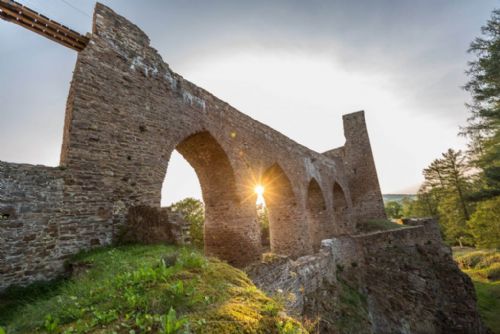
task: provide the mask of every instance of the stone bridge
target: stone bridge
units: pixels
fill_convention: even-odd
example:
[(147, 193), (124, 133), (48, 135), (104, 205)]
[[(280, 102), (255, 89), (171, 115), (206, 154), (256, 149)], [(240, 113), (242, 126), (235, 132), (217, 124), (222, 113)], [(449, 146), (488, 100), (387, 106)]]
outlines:
[(385, 217), (384, 209), (363, 112), (352, 113), (343, 117), (346, 145), (321, 154), (304, 147), (269, 127), (249, 117), (173, 72), (149, 43), (148, 37), (136, 26), (103, 5), (97, 4), (89, 43), (78, 55), (67, 102), (63, 142), (59, 168), (0, 162), (0, 240), (0, 289), (12, 284), (25, 284), (34, 280), (51, 278), (61, 271), (64, 259), (77, 251), (111, 243), (119, 228), (125, 222), (128, 208), (140, 204), (159, 208), (161, 189), (171, 154), (176, 149), (190, 163), (199, 178), (206, 210), (205, 231), (205, 251), (238, 266), (243, 266), (257, 259), (261, 254), (260, 229), (257, 222), (255, 184), (263, 184), (266, 188), (264, 195), (269, 212), (271, 248), (273, 252), (294, 258), (317, 251), (322, 239), (355, 232), (356, 223), (365, 220)]

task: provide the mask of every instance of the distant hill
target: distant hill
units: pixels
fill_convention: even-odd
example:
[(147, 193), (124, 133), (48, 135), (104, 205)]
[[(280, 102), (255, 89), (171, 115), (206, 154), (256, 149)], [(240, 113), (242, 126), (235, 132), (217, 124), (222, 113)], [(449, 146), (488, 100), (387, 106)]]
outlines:
[(385, 203), (389, 201), (393, 201), (400, 202), (404, 199), (402, 198), (409, 198), (413, 200), (417, 198), (416, 194), (383, 194), (383, 198), (384, 202)]

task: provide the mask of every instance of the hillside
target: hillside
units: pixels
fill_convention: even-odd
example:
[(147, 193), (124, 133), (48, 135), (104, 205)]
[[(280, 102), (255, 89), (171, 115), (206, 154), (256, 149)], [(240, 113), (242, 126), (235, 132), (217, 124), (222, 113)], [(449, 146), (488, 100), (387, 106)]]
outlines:
[(415, 199), (417, 195), (413, 194), (382, 194), (384, 203), (391, 201), (401, 202), (404, 198)]
[(140, 333), (144, 332), (161, 333), (281, 333), (306, 333), (299, 323), (283, 314), (281, 304), (266, 296), (256, 288), (243, 272), (215, 259), (208, 259), (191, 249), (157, 245), (153, 246), (128, 246), (101, 249), (77, 256), (70, 261), (71, 277), (48, 285), (36, 285), (21, 289), (12, 289), (0, 298), (0, 324), (9, 333)]

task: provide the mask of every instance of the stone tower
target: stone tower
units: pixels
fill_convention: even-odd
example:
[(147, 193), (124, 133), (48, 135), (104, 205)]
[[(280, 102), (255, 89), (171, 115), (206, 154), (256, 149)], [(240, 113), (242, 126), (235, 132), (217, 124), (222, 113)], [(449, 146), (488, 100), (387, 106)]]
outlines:
[(322, 153), (330, 158), (341, 158), (343, 162), (351, 193), (352, 205), (352, 218), (354, 222), (361, 222), (374, 219), (386, 219), (382, 195), (380, 189), (375, 165), (365, 120), (364, 111), (354, 112), (343, 116), (344, 135), (346, 139), (345, 145), (341, 147)]

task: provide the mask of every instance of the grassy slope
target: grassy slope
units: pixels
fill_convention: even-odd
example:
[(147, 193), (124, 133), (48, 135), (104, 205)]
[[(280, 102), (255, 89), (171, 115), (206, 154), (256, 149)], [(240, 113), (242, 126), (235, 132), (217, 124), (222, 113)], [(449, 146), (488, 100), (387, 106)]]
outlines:
[(222, 262), (204, 257), (193, 250), (162, 246), (128, 246), (115, 248), (107, 248), (79, 255), (72, 261), (84, 269), (70, 279), (43, 286), (35, 286), (11, 291), (0, 298), (0, 325), (7, 327), (7, 333), (32, 333), (36, 332), (69, 333), (139, 333), (143, 332), (172, 333), (182, 333), (188, 330), (195, 333), (306, 333), (299, 323), (280, 312), (282, 308), (277, 302), (267, 297), (251, 283), (244, 273)]
[(495, 333), (500, 334), (500, 251), (477, 250), (473, 248), (455, 248), (453, 251), (455, 259), (463, 271), (470, 276), (474, 284), (478, 301), (478, 305), (480, 313), (487, 326)]

